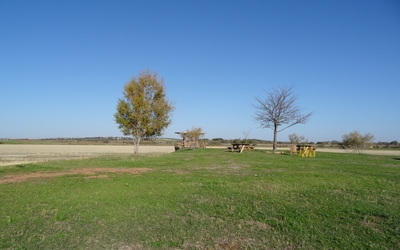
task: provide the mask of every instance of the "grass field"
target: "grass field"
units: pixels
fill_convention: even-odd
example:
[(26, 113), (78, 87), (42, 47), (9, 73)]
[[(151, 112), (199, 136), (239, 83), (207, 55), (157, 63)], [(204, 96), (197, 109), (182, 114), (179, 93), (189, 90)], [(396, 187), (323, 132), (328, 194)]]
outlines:
[(193, 150), (180, 150), (172, 153), (134, 158), (129, 156), (107, 156), (78, 160), (53, 161), (0, 167), (0, 249), (244, 249), (400, 249), (400, 156), (318, 153), (316, 158), (303, 158), (295, 156), (270, 154), (257, 150), (242, 153), (228, 152), (224, 149), (197, 149)]

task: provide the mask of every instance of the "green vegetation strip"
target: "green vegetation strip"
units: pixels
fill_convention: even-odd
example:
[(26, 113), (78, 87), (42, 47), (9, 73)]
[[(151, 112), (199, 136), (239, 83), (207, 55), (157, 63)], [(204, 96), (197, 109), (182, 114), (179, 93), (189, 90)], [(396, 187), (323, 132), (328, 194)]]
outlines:
[[(351, 154), (318, 153), (316, 158), (304, 158), (296, 156), (268, 154), (257, 150), (240, 154), (222, 149), (197, 149), (193, 150), (180, 150), (170, 154), (136, 157), (104, 157), (82, 160), (73, 160), (0, 167), (0, 179), (40, 173), (70, 173), (46, 178), (41, 177), (0, 184), (0, 249), (208, 249), (400, 249), (400, 158), (395, 156), (378, 156)], [(126, 171), (105, 171), (104, 168), (131, 169), (151, 169), (135, 175)], [(104, 169), (98, 172), (72, 174), (74, 169)]]

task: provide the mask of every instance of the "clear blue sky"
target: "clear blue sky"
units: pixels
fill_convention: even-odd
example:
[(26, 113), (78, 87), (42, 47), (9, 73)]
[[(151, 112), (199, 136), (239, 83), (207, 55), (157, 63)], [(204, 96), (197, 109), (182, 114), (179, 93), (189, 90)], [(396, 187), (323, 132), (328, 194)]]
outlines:
[(38, 1), (0, 1), (0, 138), (34, 138), (102, 136), (122, 136), (113, 119), (118, 98), (122, 97), (123, 86), (135, 75), (147, 68), (164, 78), (169, 99), (174, 102), (176, 109), (172, 118), (173, 122), (165, 131), (164, 137), (177, 137), (174, 132), (201, 126), (209, 139), (220, 137), (227, 139), (244, 138), (243, 131), (250, 131), (249, 137), (269, 140), (273, 138), (272, 130), (261, 128), (254, 120), (254, 96), (264, 97), (267, 90), (278, 85), (297, 85), (295, 90), (299, 97), (298, 103), (307, 113), (314, 110), (315, 114), (307, 124), (294, 126), (278, 134), (278, 140), (286, 141), (291, 133), (305, 136), (310, 141), (341, 140), (343, 135), (354, 130), (375, 135), (375, 141), (400, 141), (400, 2), (396, 0), (341, 0), (225, 1), (162, 1), (112, 1), (44, 0)]

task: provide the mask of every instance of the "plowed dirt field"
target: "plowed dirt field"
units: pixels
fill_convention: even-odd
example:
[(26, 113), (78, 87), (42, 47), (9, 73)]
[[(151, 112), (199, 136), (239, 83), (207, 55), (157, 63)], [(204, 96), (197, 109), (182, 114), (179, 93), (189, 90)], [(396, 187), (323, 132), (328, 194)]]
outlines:
[[(51, 160), (74, 159), (80, 159), (104, 155), (129, 154), (133, 154), (133, 146), (99, 145), (24, 145), (0, 144), (0, 166), (5, 165), (26, 163)], [(139, 154), (146, 154), (169, 153), (175, 150), (173, 145), (169, 146), (139, 146)]]

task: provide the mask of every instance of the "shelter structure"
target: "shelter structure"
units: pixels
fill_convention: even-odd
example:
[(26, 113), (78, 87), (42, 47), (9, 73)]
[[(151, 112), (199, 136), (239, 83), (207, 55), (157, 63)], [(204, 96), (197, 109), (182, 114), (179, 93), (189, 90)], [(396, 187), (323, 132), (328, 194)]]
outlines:
[(175, 132), (175, 134), (179, 134), (182, 138), (182, 139), (181, 143), (177, 143), (175, 146), (175, 149), (184, 148), (205, 148), (205, 143), (203, 142), (199, 142), (199, 137), (205, 136), (203, 135), (206, 133), (199, 133), (199, 136), (198, 136), (194, 138), (188, 133), (186, 132)]

